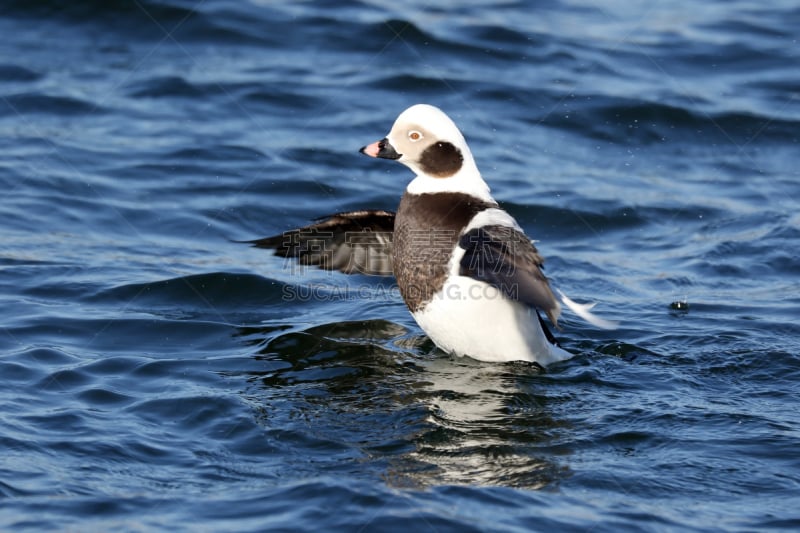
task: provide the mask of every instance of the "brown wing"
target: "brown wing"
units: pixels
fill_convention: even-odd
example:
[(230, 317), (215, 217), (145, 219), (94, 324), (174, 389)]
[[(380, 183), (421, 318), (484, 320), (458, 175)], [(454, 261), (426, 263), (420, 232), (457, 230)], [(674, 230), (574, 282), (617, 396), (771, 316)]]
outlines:
[(460, 237), (459, 246), (464, 249), (465, 253), (460, 263), (460, 274), (480, 280), (494, 286), (507, 297), (544, 311), (553, 324), (557, 326), (557, 320), (560, 313), (560, 305), (553, 294), (548, 281), (542, 271), (543, 259), (528, 238), (521, 232), (511, 227), (496, 225), (491, 225), (473, 229)]
[(328, 270), (337, 270), (347, 274), (358, 273), (373, 275), (391, 276), (393, 272), (392, 261), (392, 241), (395, 215), (393, 212), (378, 210), (362, 210), (350, 212), (339, 213), (318, 219), (315, 223), (299, 228), (286, 231), (282, 234), (246, 242), (260, 248), (274, 249), (274, 254), (283, 257), (295, 257), (302, 265), (313, 265)]

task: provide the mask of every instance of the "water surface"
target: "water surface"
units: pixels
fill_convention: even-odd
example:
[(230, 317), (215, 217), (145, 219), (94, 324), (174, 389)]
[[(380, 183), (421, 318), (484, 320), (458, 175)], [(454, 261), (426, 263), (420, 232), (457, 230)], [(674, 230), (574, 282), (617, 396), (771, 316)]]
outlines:
[[(522, 2), (350, 2), (98, 1), (72, 3), (6, 1), (0, 11), (0, 210), (0, 524), (5, 528), (40, 530), (371, 530), (470, 531), (499, 530), (685, 531), (797, 529), (800, 470), (799, 214), (800, 61), (800, 11), (794, 2)], [(538, 243), (553, 283), (579, 301), (598, 301), (597, 312), (622, 324), (616, 331), (601, 331), (565, 313), (559, 337), (576, 357), (540, 373), (525, 364), (488, 364), (442, 355), (414, 324), (391, 280), (313, 271), (231, 241), (278, 233), (324, 214), (363, 207), (394, 209), (410, 175), (404, 167), (361, 157), (356, 149), (386, 134), (398, 112), (419, 101), (441, 106), (461, 127), (494, 194)]]

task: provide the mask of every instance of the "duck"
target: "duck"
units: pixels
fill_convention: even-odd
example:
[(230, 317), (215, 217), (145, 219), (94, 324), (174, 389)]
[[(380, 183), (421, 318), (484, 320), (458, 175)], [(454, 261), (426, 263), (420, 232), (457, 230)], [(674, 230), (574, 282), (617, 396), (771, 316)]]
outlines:
[(363, 155), (402, 163), (414, 173), (403, 194), (396, 212), (370, 209), (338, 213), (317, 219), (314, 223), (270, 237), (249, 241), (254, 246), (273, 249), (276, 255), (296, 258), (300, 263), (348, 273), (394, 276), (400, 293), (414, 320), (439, 349), (455, 356), (465, 356), (485, 362), (527, 361), (543, 367), (569, 359), (575, 355), (561, 347), (541, 314), (557, 329), (563, 304), (589, 323), (610, 330), (618, 325), (591, 312), (593, 304), (578, 304), (560, 291), (557, 299), (543, 270), (544, 259), (516, 220), (494, 200), (461, 131), (447, 114), (431, 104), (416, 104), (401, 112), (386, 136), (359, 149)]

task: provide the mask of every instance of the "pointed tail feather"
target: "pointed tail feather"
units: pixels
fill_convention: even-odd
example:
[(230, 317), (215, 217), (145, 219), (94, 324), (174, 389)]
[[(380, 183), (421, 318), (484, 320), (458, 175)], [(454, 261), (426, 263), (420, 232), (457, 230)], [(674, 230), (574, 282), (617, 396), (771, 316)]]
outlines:
[(561, 290), (557, 289), (557, 290), (561, 297), (563, 303), (577, 315), (594, 326), (604, 329), (616, 329), (620, 323), (601, 318), (589, 311), (596, 305), (596, 303), (586, 304), (580, 304), (572, 300), (564, 294)]

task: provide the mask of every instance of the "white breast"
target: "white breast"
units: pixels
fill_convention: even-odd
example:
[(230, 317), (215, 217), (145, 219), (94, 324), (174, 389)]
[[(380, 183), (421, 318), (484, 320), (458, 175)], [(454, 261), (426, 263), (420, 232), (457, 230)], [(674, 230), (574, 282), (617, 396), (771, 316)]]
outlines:
[(437, 346), (450, 353), (489, 362), (500, 362), (518, 360), (534, 361), (544, 366), (559, 361), (571, 358), (573, 354), (551, 344), (544, 334), (535, 311), (520, 303), (507, 298), (489, 284), (458, 274), (458, 265), (465, 251), (456, 245), (450, 264), (450, 274), (440, 292), (421, 310), (413, 314), (416, 321)]

